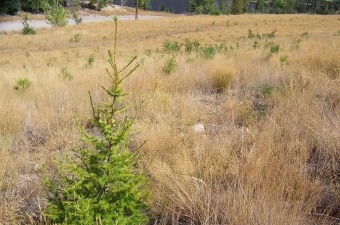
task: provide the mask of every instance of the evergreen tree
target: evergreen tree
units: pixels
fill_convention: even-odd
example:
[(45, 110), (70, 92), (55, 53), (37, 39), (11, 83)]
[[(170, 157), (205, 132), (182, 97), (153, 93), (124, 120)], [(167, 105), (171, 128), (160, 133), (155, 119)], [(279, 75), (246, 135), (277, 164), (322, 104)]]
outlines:
[(73, 149), (71, 153), (57, 161), (57, 169), (55, 177), (46, 178), (47, 194), (48, 203), (46, 207), (46, 214), (50, 220), (51, 224), (81, 224), (85, 225), (104, 224), (146, 224), (149, 220), (145, 213), (147, 200), (149, 195), (148, 180), (144, 174), (137, 167), (138, 154), (129, 150), (129, 131), (134, 121), (125, 114), (126, 107), (122, 100), (126, 95), (122, 89), (122, 83), (139, 65), (133, 66), (128, 73), (123, 72), (130, 67), (137, 57), (132, 58), (123, 69), (118, 69), (116, 62), (117, 24), (117, 17), (115, 17), (116, 28), (115, 33), (115, 43), (113, 53), (109, 50), (109, 61), (112, 71), (107, 70), (111, 83), (109, 87), (102, 87), (107, 94), (108, 100), (95, 107), (90, 94), (90, 98), (93, 114), (93, 118), (91, 122), (92, 132), (79, 125), (81, 131), (83, 144)]

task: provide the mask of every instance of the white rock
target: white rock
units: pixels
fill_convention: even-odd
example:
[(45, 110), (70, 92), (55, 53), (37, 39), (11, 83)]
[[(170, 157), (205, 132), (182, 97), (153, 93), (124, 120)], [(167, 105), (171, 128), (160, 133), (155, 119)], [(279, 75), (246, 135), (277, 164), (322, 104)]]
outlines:
[(199, 123), (193, 125), (193, 130), (198, 133), (203, 133), (205, 130), (205, 128), (203, 124)]

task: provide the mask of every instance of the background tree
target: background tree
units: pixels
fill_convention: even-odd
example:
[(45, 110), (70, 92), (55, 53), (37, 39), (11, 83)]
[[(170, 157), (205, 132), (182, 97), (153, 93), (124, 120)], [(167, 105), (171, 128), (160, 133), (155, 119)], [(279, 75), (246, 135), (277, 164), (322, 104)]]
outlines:
[(243, 9), (244, 11), (244, 0), (233, 0), (232, 4), (232, 8), (231, 10), (232, 14), (240, 14), (244, 12)]
[(99, 11), (103, 8), (109, 5), (110, 1), (111, 0), (90, 0), (90, 3), (93, 4), (97, 5), (97, 8)]
[(189, 3), (189, 7), (188, 7), (190, 12), (194, 14), (209, 14), (211, 11), (216, 10), (219, 8), (217, 3), (216, 0), (190, 0)]
[(229, 3), (228, 5), (229, 0), (222, 0), (220, 6), (220, 10), (222, 14), (229, 14), (230, 12)]
[[(151, 0), (138, 0), (138, 8), (141, 9), (146, 10), (150, 10), (151, 8)], [(137, 4), (137, 0), (133, 0), (134, 5), (136, 6)]]
[(1, 0), (0, 3), (0, 13), (3, 13), (13, 15), (21, 9), (21, 4), (20, 0)]
[(256, 4), (256, 11), (262, 13), (266, 12), (265, 11), (265, 1), (263, 0), (258, 0)]

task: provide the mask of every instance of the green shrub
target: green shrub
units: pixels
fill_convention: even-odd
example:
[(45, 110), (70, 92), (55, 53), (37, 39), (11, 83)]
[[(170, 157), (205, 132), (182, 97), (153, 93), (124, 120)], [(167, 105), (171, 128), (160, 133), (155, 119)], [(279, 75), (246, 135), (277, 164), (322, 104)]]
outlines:
[[(24, 11), (31, 11), (36, 12), (43, 11), (43, 10), (48, 8), (49, 6), (49, 2), (45, 0), (21, 0), (21, 7), (23, 10)], [(50, 2), (51, 4), (51, 1)]]
[(177, 66), (176, 58), (175, 57), (171, 57), (167, 59), (162, 69), (164, 73), (169, 74), (175, 71), (175, 70)]
[(271, 39), (276, 37), (277, 36), (276, 32), (277, 32), (276, 28), (275, 30), (269, 33), (262, 33), (262, 38), (267, 38)]
[(269, 33), (262, 33), (262, 35), (261, 35), (257, 32), (256, 34), (251, 31), (253, 30), (249, 29), (248, 30), (248, 38), (253, 39), (257, 39), (259, 40), (264, 39), (268, 38), (266, 39), (271, 39), (276, 37), (277, 36), (276, 32), (278, 31), (276, 30), (275, 30)]
[(67, 25), (68, 24), (67, 17), (67, 12), (63, 7), (56, 4), (56, 5), (51, 8), (51, 9), (46, 11), (45, 15), (45, 19), (46, 17), (48, 23), (52, 25), (54, 27), (63, 27)]
[(281, 55), (279, 59), (280, 61), (281, 66), (282, 66), (287, 62), (288, 56), (286, 55)]
[(184, 44), (185, 48), (185, 52), (186, 52), (190, 54), (192, 51), (196, 51), (197, 52), (199, 48), (200, 44), (199, 41), (196, 40), (192, 41), (188, 40), (190, 39), (185, 39), (185, 43)]
[(212, 44), (209, 45), (200, 47), (199, 52), (201, 57), (205, 59), (211, 59), (217, 54), (217, 50), (214, 45), (210, 45)]
[(302, 39), (298, 38), (300, 39), (298, 39), (292, 43), (291, 48), (292, 49), (294, 50), (298, 50), (300, 48), (300, 44), (302, 41)]
[(210, 15), (214, 15), (218, 16), (221, 15), (221, 11), (216, 9), (215, 10), (211, 10), (210, 13)]
[(28, 78), (20, 78), (16, 80), (16, 83), (13, 87), (14, 90), (21, 91), (28, 89), (31, 85), (31, 81), (28, 80)]
[(74, 10), (71, 10), (72, 18), (75, 22), (76, 24), (80, 24), (82, 21), (82, 19), (79, 15), (78, 11), (76, 9), (72, 9)]
[(88, 61), (87, 67), (88, 66), (92, 66), (93, 62), (94, 64), (95, 58), (94, 54), (91, 54), (88, 59), (87, 61)]
[(75, 34), (74, 35), (70, 40), (70, 42), (79, 42), (81, 40), (81, 36), (79, 32), (78, 32)]
[(68, 79), (69, 80), (73, 79), (73, 75), (68, 71), (67, 67), (63, 67), (62, 69), (61, 67), (61, 72), (63, 80), (64, 79)]
[(168, 53), (172, 53), (177, 52), (180, 50), (181, 46), (179, 43), (180, 42), (167, 40), (163, 43), (163, 50)]
[(276, 44), (272, 44), (270, 47), (270, 52), (273, 53), (278, 53), (280, 49), (280, 45)]
[(152, 54), (152, 50), (150, 49), (146, 49), (144, 53), (145, 53), (146, 56), (150, 57)]
[(262, 96), (267, 97), (272, 94), (274, 87), (269, 85), (263, 85), (265, 86), (258, 87), (259, 91), (260, 92)]
[(30, 26), (27, 21), (28, 21), (28, 19), (27, 14), (23, 14), (22, 17), (22, 23), (23, 25), (22, 34), (27, 35), (32, 35), (36, 34), (36, 32), (33, 27)]
[(90, 99), (93, 115), (91, 122), (92, 131), (78, 123), (82, 136), (82, 143), (79, 147), (73, 148), (71, 152), (64, 157), (55, 160), (56, 166), (55, 175), (46, 176), (45, 183), (47, 190), (47, 203), (45, 212), (50, 224), (86, 224), (90, 225), (99, 224), (145, 224), (149, 221), (146, 213), (147, 207), (146, 203), (149, 197), (149, 180), (143, 171), (137, 167), (139, 155), (137, 150), (133, 152), (130, 150), (129, 135), (134, 119), (127, 116), (127, 107), (123, 100), (126, 95), (123, 91), (122, 84), (126, 78), (134, 72), (139, 65), (132, 66), (137, 57), (133, 57), (123, 69), (118, 69), (116, 64), (117, 34), (117, 18), (116, 20), (114, 52), (109, 51), (109, 62), (112, 70), (107, 70), (110, 81), (110, 87), (101, 86), (107, 95), (107, 101), (95, 106), (90, 93)]
[(94, 4), (92, 5), (96, 4), (97, 6), (97, 8), (99, 11), (103, 8), (109, 5), (110, 1), (111, 0), (90, 0), (90, 4)]
[(309, 37), (309, 33), (307, 32), (305, 32), (301, 34), (300, 37), (304, 39), (308, 39)]

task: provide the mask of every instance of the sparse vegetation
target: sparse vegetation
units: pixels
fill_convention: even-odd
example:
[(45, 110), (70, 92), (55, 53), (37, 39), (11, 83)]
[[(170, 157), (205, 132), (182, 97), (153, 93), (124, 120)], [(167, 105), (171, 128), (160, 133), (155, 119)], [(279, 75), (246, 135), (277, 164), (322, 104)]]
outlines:
[(36, 32), (33, 27), (30, 26), (28, 22), (28, 18), (27, 14), (23, 14), (22, 17), (22, 26), (23, 24), (22, 34), (27, 35), (32, 35), (36, 34)]
[(67, 17), (67, 12), (63, 7), (58, 4), (54, 4), (50, 9), (45, 12), (45, 17), (48, 23), (50, 24), (54, 27), (63, 27), (67, 25), (68, 24)]
[(92, 54), (88, 57), (87, 62), (87, 66), (90, 66), (91, 67), (95, 60), (95, 56), (96, 55)]
[(168, 40), (163, 43), (163, 50), (167, 53), (174, 53), (179, 51), (181, 47), (180, 43), (176, 41), (175, 41)]
[(279, 59), (280, 61), (281, 66), (285, 66), (283, 65), (287, 62), (288, 56), (287, 55), (281, 55)]
[(70, 40), (70, 42), (79, 42), (81, 40), (81, 36), (79, 32), (75, 33), (74, 35)]
[(63, 67), (62, 69), (61, 67), (61, 77), (64, 79), (70, 80), (73, 79), (73, 75), (68, 71), (67, 67)]
[(24, 77), (25, 78), (20, 78), (16, 80), (16, 84), (13, 87), (14, 90), (21, 91), (28, 89), (31, 85), (31, 81), (28, 78)]
[(195, 40), (192, 41), (188, 39), (185, 39), (185, 45), (184, 43), (185, 48), (185, 52), (190, 54), (191, 53), (194, 51), (194, 52), (198, 52), (200, 45), (199, 41)]
[[(249, 14), (228, 16), (180, 16), (145, 21), (122, 21), (116, 61), (117, 68), (124, 68), (126, 58), (135, 54), (145, 58), (142, 65), (120, 87), (127, 93), (117, 107), (131, 106), (119, 112), (113, 121), (124, 121), (125, 116), (135, 119), (125, 148), (141, 154), (134, 166), (147, 169), (152, 193), (148, 210), (141, 211), (149, 216), (151, 224), (225, 224), (326, 225), (337, 224), (339, 220), (340, 192), (339, 178), (340, 154), (339, 124), (340, 118), (340, 63), (339, 38), (335, 35), (339, 28), (338, 15), (276, 15)], [(112, 48), (113, 21), (39, 30), (35, 36), (13, 35), (1, 35), (0, 47), (0, 224), (44, 224), (47, 219), (43, 212), (48, 204), (41, 199), (49, 193), (43, 186), (43, 176), (48, 175), (51, 181), (58, 181), (57, 168), (52, 159), (65, 162), (65, 154), (75, 160), (74, 146), (91, 149), (88, 153), (95, 153), (95, 147), (85, 140), (105, 142), (106, 138), (94, 122), (89, 121), (93, 114), (88, 98), (89, 89), (96, 111), (110, 106), (108, 94), (97, 83), (109, 88), (112, 79), (105, 74), (105, 68), (110, 67), (107, 62), (107, 49)], [(19, 77), (28, 79), (33, 84), (25, 91), (15, 91), (13, 87)], [(165, 61), (172, 56), (176, 56), (176, 68), (168, 75), (162, 71)], [(162, 50), (166, 39), (176, 43), (173, 51)], [(69, 82), (61, 78), (63, 67), (74, 76)], [(97, 138), (82, 138), (78, 124), (88, 133)], [(75, 43), (68, 41), (76, 33), (81, 33), (81, 42)], [(211, 50), (213, 57), (202, 57), (203, 51), (209, 45)], [(246, 37), (250, 29), (255, 36), (258, 32), (262, 39)], [(262, 38), (262, 34), (271, 34), (277, 28), (274, 38)], [(99, 173), (110, 160), (100, 162)], [(94, 180), (92, 193), (100, 190)], [(91, 67), (87, 66), (92, 53), (94, 62)], [(309, 38), (300, 37), (303, 32), (308, 32)], [(138, 108), (142, 97), (144, 107)], [(88, 194), (90, 189), (82, 185)], [(80, 181), (74, 178), (70, 183)], [(78, 116), (78, 123), (73, 119)]]
[(80, 24), (82, 21), (82, 16), (81, 18), (77, 9), (74, 9), (72, 10), (71, 11), (72, 16), (73, 20), (77, 23), (75, 24)]
[(177, 57), (173, 56), (167, 59), (166, 60), (164, 65), (162, 69), (163, 72), (167, 74), (169, 74), (175, 71), (175, 70), (177, 66), (176, 58)]
[(215, 58), (213, 57), (217, 54), (217, 50), (215, 46), (210, 44), (209, 45), (203, 46), (200, 47), (199, 52), (201, 57), (205, 59), (210, 59)]

